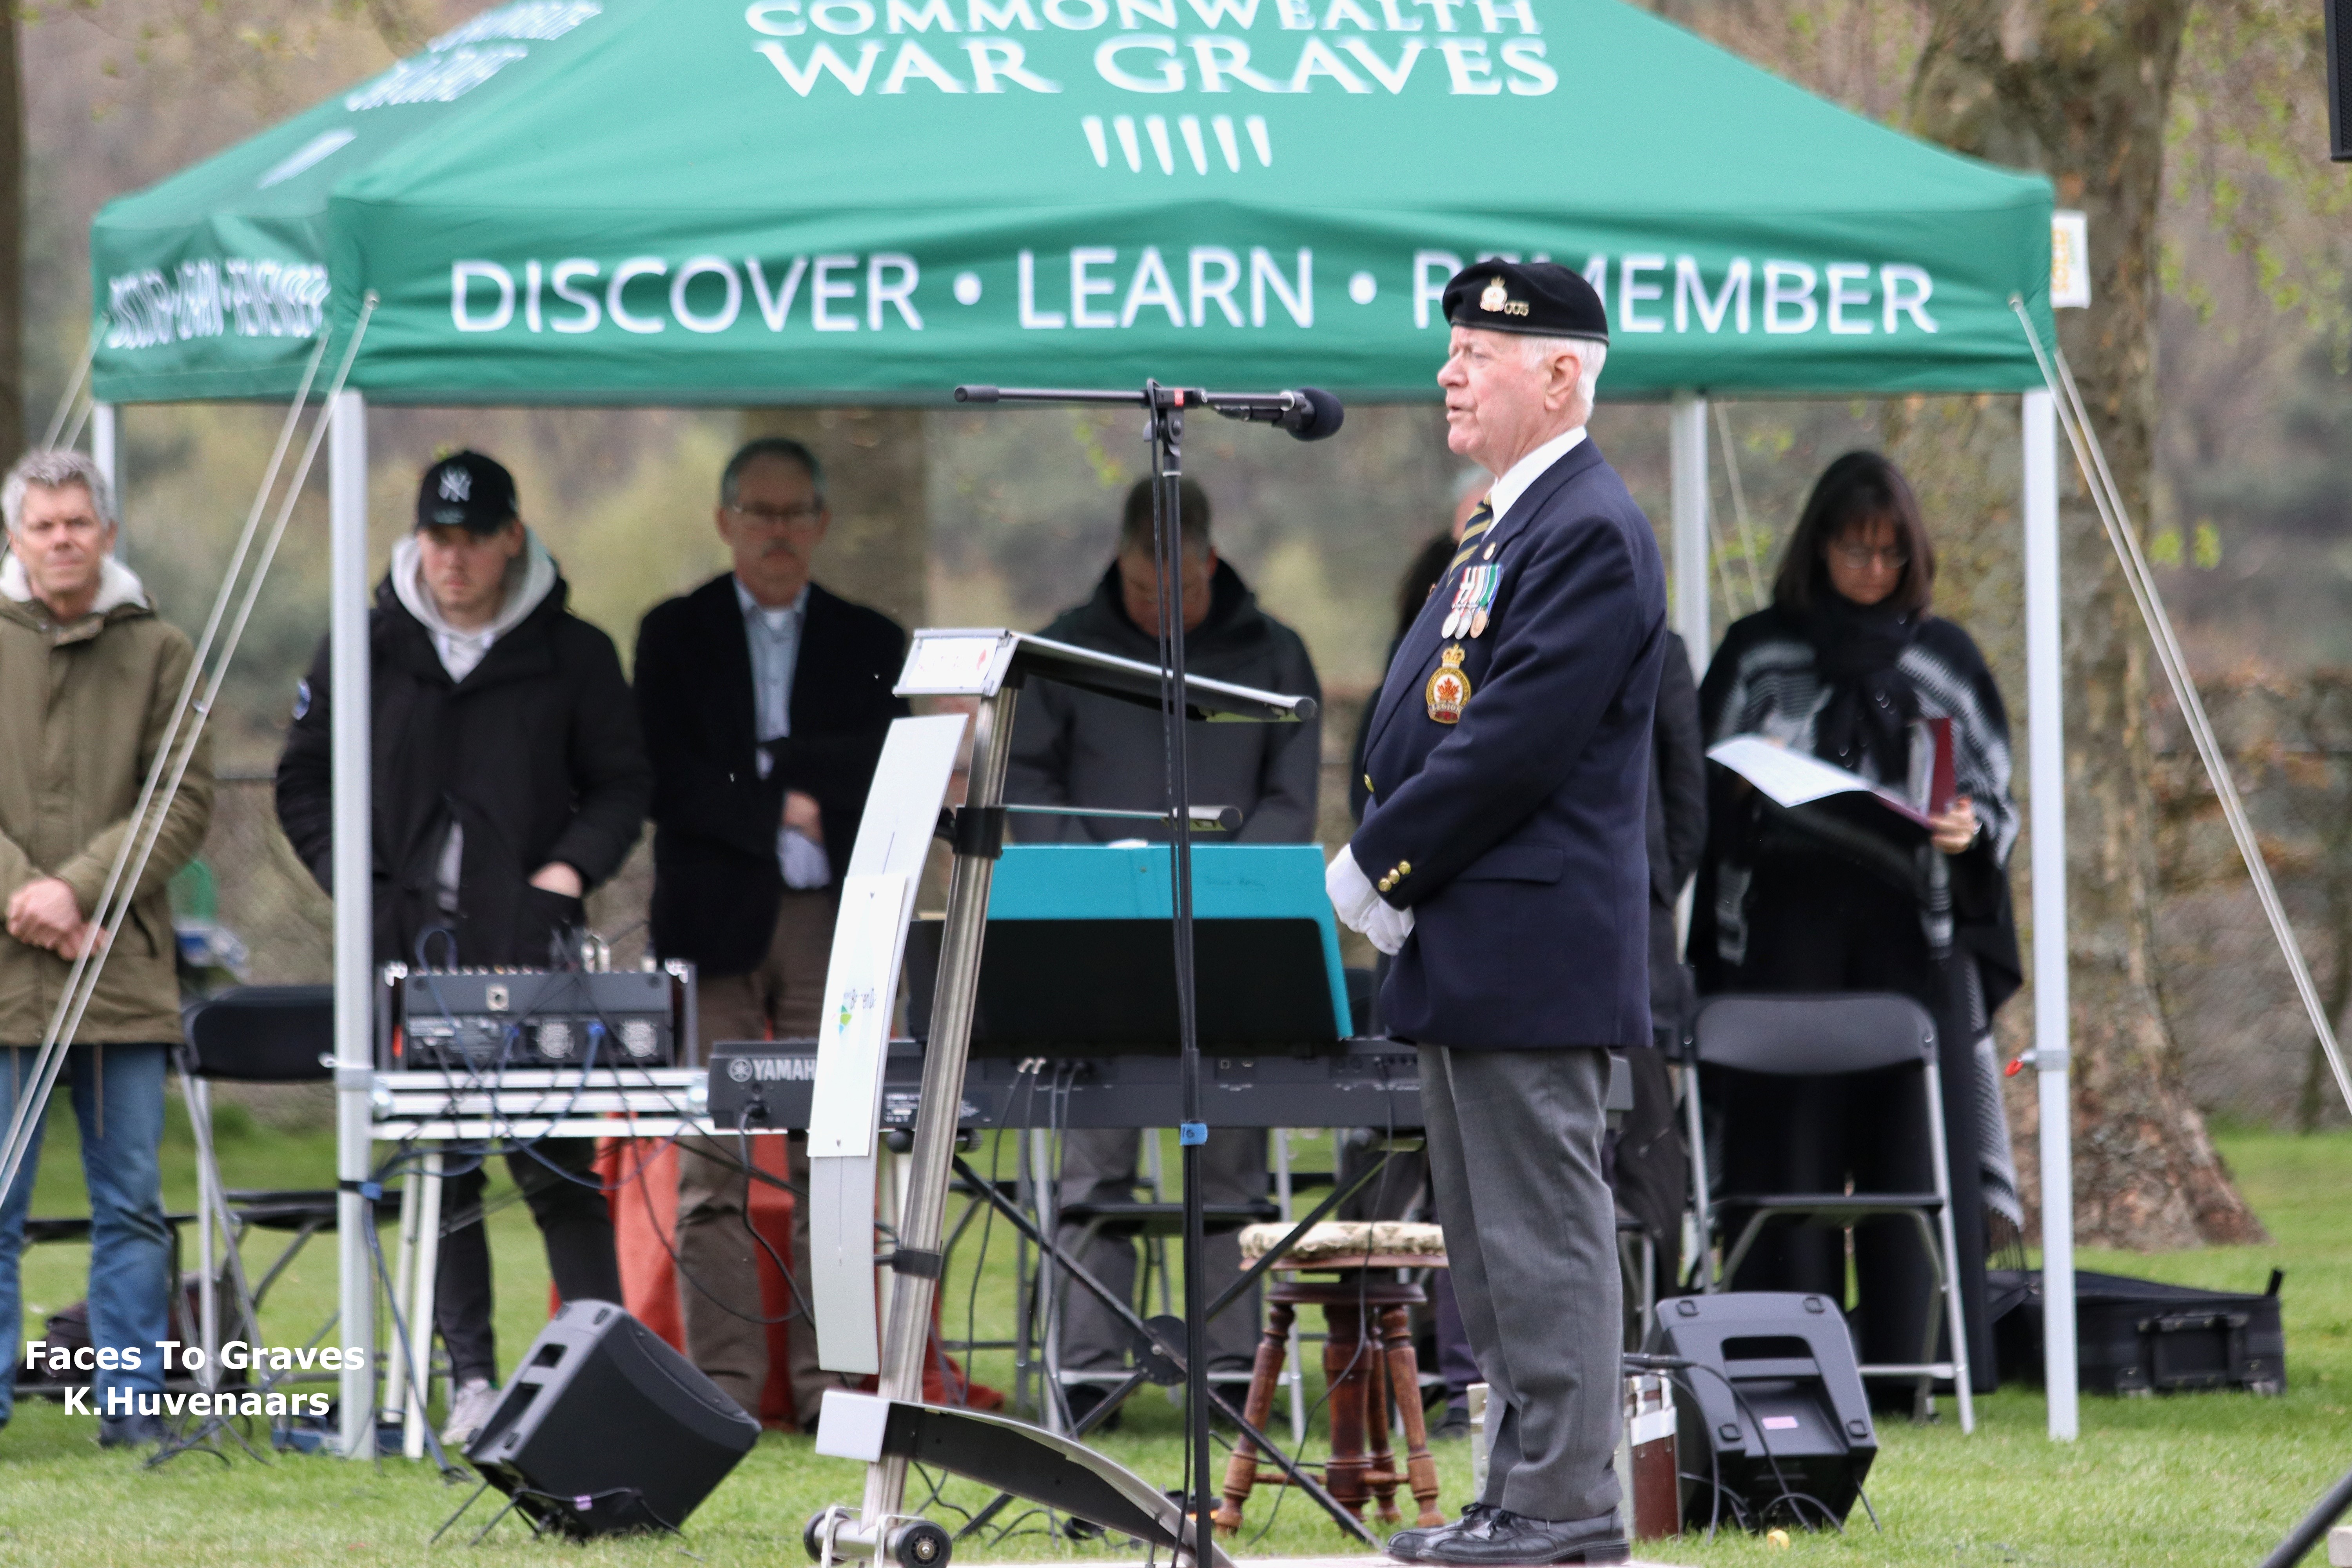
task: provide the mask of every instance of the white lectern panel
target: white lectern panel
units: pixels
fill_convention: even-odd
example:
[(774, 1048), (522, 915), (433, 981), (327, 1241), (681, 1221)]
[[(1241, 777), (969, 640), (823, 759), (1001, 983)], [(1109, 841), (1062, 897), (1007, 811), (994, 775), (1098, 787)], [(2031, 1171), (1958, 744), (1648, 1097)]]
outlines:
[(821, 1364), (830, 1371), (866, 1373), (880, 1370), (875, 1262), (876, 1139), (884, 1070), (913, 894), (948, 789), (967, 721), (961, 713), (894, 721), (881, 754), (845, 876), (827, 974), (809, 1134), (812, 1278), (808, 1282)]
[(898, 977), (908, 921), (911, 882), (900, 874), (852, 875), (845, 878), (829, 960), (808, 1131), (809, 1156), (859, 1158), (873, 1152)]

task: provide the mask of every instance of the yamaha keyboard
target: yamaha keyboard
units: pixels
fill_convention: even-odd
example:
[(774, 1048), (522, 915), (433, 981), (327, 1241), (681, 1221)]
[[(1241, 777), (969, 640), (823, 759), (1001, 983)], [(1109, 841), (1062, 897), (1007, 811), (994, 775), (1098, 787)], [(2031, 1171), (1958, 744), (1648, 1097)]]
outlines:
[[(1423, 1126), (1417, 1047), (1387, 1039), (1346, 1040), (1310, 1054), (1202, 1055), (1204, 1120), (1213, 1127), (1381, 1127), (1416, 1131)], [(971, 1129), (1137, 1129), (1176, 1126), (1181, 1121), (1181, 1061), (1168, 1057), (1116, 1055), (1018, 1060), (974, 1057), (968, 1066), (959, 1124)], [(720, 1132), (799, 1131), (807, 1126), (816, 1061), (815, 1041), (719, 1042), (711, 1052), (709, 1117)], [(881, 1123), (887, 1129), (911, 1128), (919, 1101), (922, 1048), (913, 1040), (893, 1041), (885, 1074)]]

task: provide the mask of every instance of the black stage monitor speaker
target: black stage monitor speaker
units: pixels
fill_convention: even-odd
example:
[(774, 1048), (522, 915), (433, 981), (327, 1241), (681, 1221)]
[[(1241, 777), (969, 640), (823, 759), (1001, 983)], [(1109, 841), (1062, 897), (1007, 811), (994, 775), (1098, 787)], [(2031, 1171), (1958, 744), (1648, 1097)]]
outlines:
[(2352, 0), (2325, 0), (2327, 103), (2331, 157), (2337, 162), (2352, 161)]
[(1692, 1527), (1737, 1522), (1749, 1529), (1843, 1521), (1876, 1455), (1875, 1434), (1845, 1321), (1835, 1303), (1822, 1296), (1768, 1291), (1675, 1298), (1657, 1304), (1647, 1351), (1676, 1363), (1679, 1458), (1685, 1520)]
[(618, 1305), (584, 1300), (565, 1304), (538, 1336), (495, 1410), (465, 1452), (488, 1480), (541, 1526), (578, 1539), (635, 1530), (677, 1529), (756, 1443), (761, 1427), (686, 1359)]

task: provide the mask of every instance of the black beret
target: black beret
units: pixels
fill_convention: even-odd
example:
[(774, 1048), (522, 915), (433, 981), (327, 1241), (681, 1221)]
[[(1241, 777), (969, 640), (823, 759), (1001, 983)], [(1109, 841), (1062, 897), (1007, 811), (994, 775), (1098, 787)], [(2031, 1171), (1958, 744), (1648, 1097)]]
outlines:
[(1535, 335), (1585, 338), (1608, 342), (1606, 310), (1597, 291), (1580, 274), (1555, 262), (1517, 263), (1497, 258), (1477, 263), (1453, 277), (1443, 294), (1445, 319), (1455, 326)]
[(461, 526), (478, 535), (495, 533), (518, 514), (516, 486), (509, 472), (496, 460), (473, 451), (463, 451), (439, 460), (427, 468), (421, 479), (416, 506), (416, 527)]

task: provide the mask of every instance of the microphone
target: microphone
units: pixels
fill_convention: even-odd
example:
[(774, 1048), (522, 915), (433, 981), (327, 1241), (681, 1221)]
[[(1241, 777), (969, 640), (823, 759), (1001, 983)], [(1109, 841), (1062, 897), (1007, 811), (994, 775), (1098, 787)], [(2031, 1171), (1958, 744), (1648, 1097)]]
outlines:
[(1202, 393), (1200, 400), (1220, 416), (1239, 421), (1270, 423), (1302, 441), (1321, 440), (1338, 432), (1344, 420), (1344, 409), (1339, 398), (1323, 389), (1310, 387), (1271, 394), (1242, 394)]
[[(1321, 440), (1339, 431), (1345, 414), (1339, 398), (1323, 389), (1309, 387), (1265, 394), (1222, 393), (1171, 388), (1181, 406), (1205, 407), (1231, 420), (1272, 424), (1302, 441)], [(1137, 404), (1144, 400), (1136, 393), (1063, 389), (1011, 388), (968, 383), (953, 388), (954, 401), (967, 404), (1035, 403)]]

